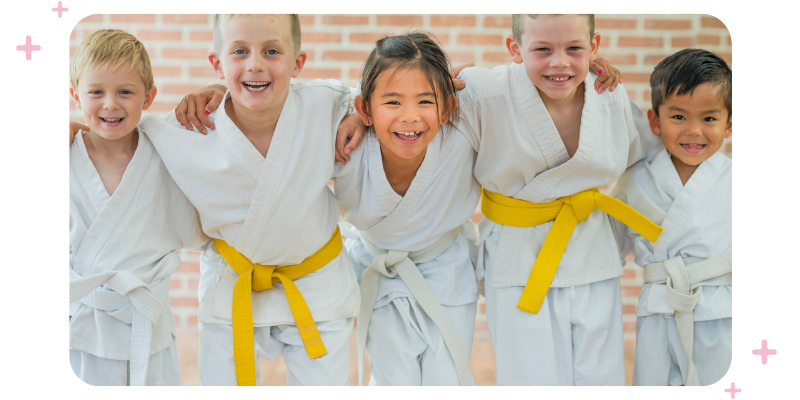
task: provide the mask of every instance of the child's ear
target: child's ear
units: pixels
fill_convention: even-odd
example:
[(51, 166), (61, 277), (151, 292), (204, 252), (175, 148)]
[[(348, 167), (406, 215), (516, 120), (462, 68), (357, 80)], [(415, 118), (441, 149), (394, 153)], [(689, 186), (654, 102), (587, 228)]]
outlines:
[(654, 134), (659, 135), (661, 134), (661, 131), (659, 122), (659, 118), (655, 111), (651, 109), (647, 111), (647, 115), (650, 125), (651, 129)]
[(521, 55), (521, 44), (518, 44), (514, 38), (512, 34), (506, 37), (506, 47), (508, 51), (511, 56), (513, 62), (518, 63), (518, 64), (523, 62)]
[(72, 97), (76, 104), (77, 109), (82, 109), (81, 104), (80, 98), (79, 97), (77, 91), (72, 88), (70, 88), (70, 96)]
[(307, 59), (307, 52), (303, 51), (299, 51), (295, 59), (295, 62), (294, 69), (291, 76), (294, 78), (297, 78), (302, 70)]
[(142, 107), (143, 110), (147, 110), (152, 104), (156, 96), (157, 93), (157, 89), (154, 85), (146, 94), (144, 103)]
[(208, 58), (216, 74), (219, 79), (225, 79), (224, 73), (221, 67), (221, 61), (218, 56), (217, 53), (212, 51), (208, 53)]
[(368, 109), (368, 104), (364, 101), (363, 96), (359, 95), (354, 99), (354, 105), (356, 110), (365, 126), (368, 126), (372, 125), (369, 114)]
[(601, 40), (601, 36), (599, 33), (595, 33), (594, 36), (591, 41), (590, 46), (590, 61), (595, 61), (596, 59), (600, 44)]
[(452, 114), (457, 108), (458, 101), (456, 95), (451, 95), (450, 101), (446, 102), (447, 106), (442, 110), (443, 114), (440, 119), (441, 119), (440, 125), (445, 125), (449, 121)]
[(727, 123), (725, 131), (725, 135), (724, 138), (728, 138), (731, 137), (732, 133), (732, 117), (729, 117)]

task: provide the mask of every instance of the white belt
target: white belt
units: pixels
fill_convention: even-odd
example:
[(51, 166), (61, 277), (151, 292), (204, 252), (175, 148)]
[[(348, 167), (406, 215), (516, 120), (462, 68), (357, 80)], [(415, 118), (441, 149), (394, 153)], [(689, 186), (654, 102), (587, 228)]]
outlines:
[[(169, 292), (169, 280), (163, 279), (148, 285), (129, 271), (111, 271), (84, 277), (70, 267), (70, 290), (71, 316), (75, 312), (79, 303), (95, 309), (104, 311), (109, 315), (127, 324), (132, 324), (130, 364), (130, 385), (143, 387), (146, 383), (153, 329), (162, 312), (162, 305)], [(100, 288), (104, 283), (108, 289)]]
[(358, 371), (359, 385), (363, 385), (364, 353), (368, 328), (373, 308), (376, 303), (381, 274), (391, 278), (399, 275), (421, 307), (436, 325), (440, 332), (454, 362), (459, 382), (461, 386), (470, 385), (474, 387), (475, 383), (469, 368), (469, 361), (464, 347), (450, 321), (416, 265), (417, 264), (433, 260), (443, 253), (458, 236), (460, 227), (449, 232), (432, 245), (420, 251), (409, 252), (380, 249), (359, 234), (358, 237), (361, 242), (374, 257), (370, 266), (365, 272), (361, 281), (361, 302), (357, 327), (358, 359)]
[(693, 346), (693, 330), (694, 326), (693, 311), (697, 304), (701, 291), (700, 286), (719, 286), (732, 284), (732, 253), (705, 259), (693, 257), (684, 259), (678, 256), (660, 263), (653, 263), (645, 266), (645, 283), (666, 283), (667, 288), (666, 295), (666, 303), (675, 310), (675, 319), (681, 344), (688, 360), (689, 368), (685, 385), (690, 386), (699, 385), (699, 376), (692, 360)]

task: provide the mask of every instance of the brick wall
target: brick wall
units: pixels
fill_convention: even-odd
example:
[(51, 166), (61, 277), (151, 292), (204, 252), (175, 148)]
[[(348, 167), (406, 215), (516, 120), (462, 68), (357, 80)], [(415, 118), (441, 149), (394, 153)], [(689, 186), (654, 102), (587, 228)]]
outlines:
[[(386, 35), (406, 33), (410, 28), (420, 28), (431, 31), (436, 36), (455, 63), (474, 61), (479, 66), (492, 67), (509, 63), (510, 59), (504, 47), (504, 37), (510, 33), (510, 16), (504, 15), (302, 15), (301, 20), (303, 33), (301, 46), (310, 55), (299, 79), (303, 81), (319, 78), (334, 78), (354, 86), (367, 55), (375, 41)], [(697, 47), (715, 51), (730, 63), (732, 59), (731, 37), (723, 23), (714, 17), (703, 15), (596, 15), (596, 29), (602, 36), (599, 53), (623, 72), (625, 85), (631, 98), (643, 109), (649, 109), (649, 75), (655, 65), (666, 56), (684, 48)], [(82, 39), (100, 28), (118, 28), (133, 33), (143, 42), (149, 51), (159, 92), (151, 111), (162, 114), (174, 108), (183, 95), (217, 81), (207, 59), (212, 39), (210, 15), (92, 15), (77, 24), (70, 38), (71, 56)], [(196, 329), (197, 317), (197, 288), (199, 276), (197, 253), (183, 251), (179, 272), (172, 279), (172, 304), (179, 329), (187, 330)], [(635, 335), (635, 310), (643, 279), (643, 271), (629, 262), (621, 279), (626, 347), (630, 353)], [(485, 310), (481, 300), (476, 327), (476, 337), (487, 337)], [(81, 120), (80, 114), (72, 105), (71, 118)], [(730, 139), (722, 150), (731, 155)], [(483, 218), (479, 213), (472, 218), (476, 222)]]

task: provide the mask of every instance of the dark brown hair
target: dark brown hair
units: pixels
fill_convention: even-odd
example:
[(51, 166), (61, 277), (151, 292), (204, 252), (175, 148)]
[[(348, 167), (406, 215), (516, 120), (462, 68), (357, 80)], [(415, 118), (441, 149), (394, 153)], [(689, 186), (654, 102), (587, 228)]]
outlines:
[(699, 86), (707, 83), (713, 85), (717, 90), (717, 94), (724, 104), (728, 112), (728, 121), (732, 113), (732, 70), (722, 58), (710, 51), (699, 49), (684, 49), (662, 60), (655, 68), (650, 77), (651, 95), (652, 108), (658, 116), (660, 105), (672, 95), (683, 96), (687, 94), (692, 95), (695, 89)]
[(440, 98), (444, 101), (448, 108), (453, 108), (448, 122), (452, 127), (452, 121), (458, 117), (458, 109), (452, 107), (452, 100), (456, 90), (450, 72), (450, 64), (447, 56), (433, 36), (427, 32), (416, 31), (405, 35), (385, 37), (377, 41), (375, 47), (368, 56), (362, 72), (360, 84), (361, 94), (365, 108), (364, 112), (369, 115), (369, 104), (374, 90), (381, 73), (392, 68), (402, 69), (417, 67), (421, 69), (430, 84), (436, 98), (437, 115), (441, 115), (440, 106)]

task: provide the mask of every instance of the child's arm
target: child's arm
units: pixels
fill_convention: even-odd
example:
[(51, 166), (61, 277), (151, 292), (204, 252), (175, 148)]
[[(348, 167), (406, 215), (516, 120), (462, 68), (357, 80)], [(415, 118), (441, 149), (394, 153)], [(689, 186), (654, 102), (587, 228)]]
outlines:
[(70, 120), (69, 127), (69, 139), (70, 145), (73, 141), (75, 136), (78, 131), (83, 130), (88, 132), (90, 129), (89, 127), (83, 124), (77, 122), (71, 121)]
[(194, 130), (192, 126), (196, 127), (198, 131), (204, 134), (206, 133), (206, 128), (215, 129), (214, 124), (208, 119), (207, 115), (216, 110), (222, 101), (228, 88), (219, 84), (214, 84), (206, 87), (183, 98), (175, 110), (176, 119), (188, 130)]
[(595, 89), (599, 94), (608, 89), (613, 92), (618, 85), (618, 84), (622, 82), (622, 76), (619, 70), (609, 64), (607, 60), (601, 57), (597, 57), (596, 61), (590, 64), (590, 69), (599, 75), (595, 82)]

